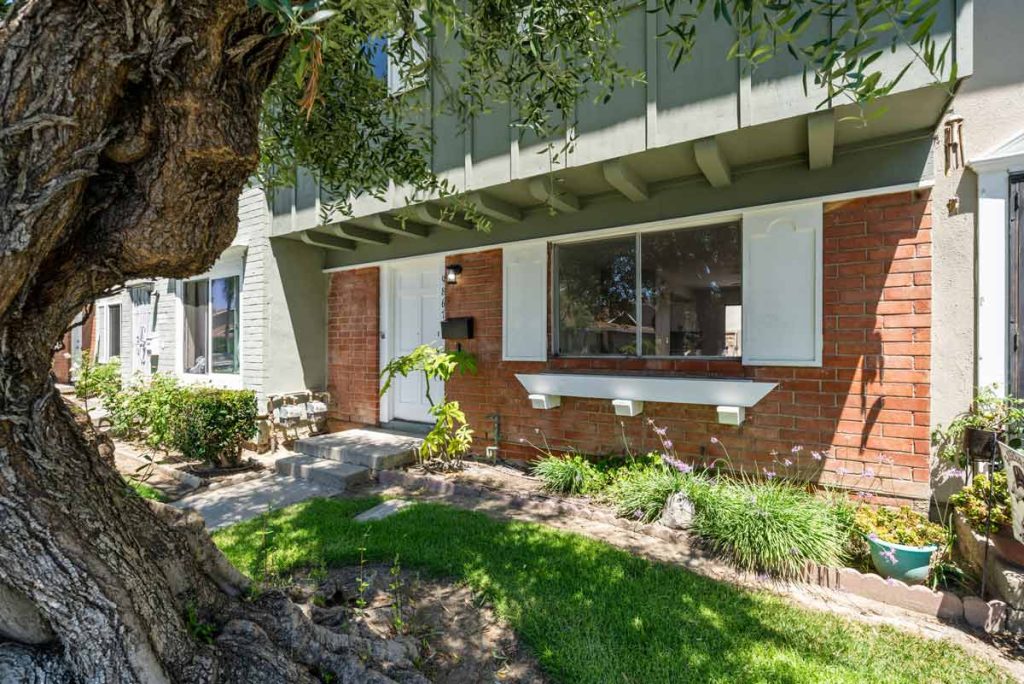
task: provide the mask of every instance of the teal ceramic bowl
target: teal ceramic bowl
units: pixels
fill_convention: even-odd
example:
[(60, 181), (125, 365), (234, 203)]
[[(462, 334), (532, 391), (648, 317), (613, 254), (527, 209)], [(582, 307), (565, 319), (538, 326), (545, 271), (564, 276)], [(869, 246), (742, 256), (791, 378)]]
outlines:
[(931, 559), (938, 547), (934, 545), (915, 547), (886, 542), (879, 539), (866, 538), (870, 551), (874, 567), (882, 577), (895, 579), (911, 584), (923, 583), (927, 579)]

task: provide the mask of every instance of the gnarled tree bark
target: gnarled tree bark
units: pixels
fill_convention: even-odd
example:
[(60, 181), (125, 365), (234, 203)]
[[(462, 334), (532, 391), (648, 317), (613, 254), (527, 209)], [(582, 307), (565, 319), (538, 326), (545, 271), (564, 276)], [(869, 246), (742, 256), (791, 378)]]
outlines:
[[(200, 519), (132, 495), (56, 393), (50, 373), (50, 352), (77, 311), (106, 289), (135, 277), (180, 277), (204, 271), (230, 242), (235, 230), (237, 196), (258, 162), (257, 124), (262, 94), (288, 45), (286, 38), (270, 35), (271, 19), (242, 0), (23, 0), (0, 25), (0, 679), (4, 681), (158, 682), (163, 681), (313, 681), (318, 670), (366, 682), (381, 677), (364, 669), (347, 641), (317, 628), (280, 595), (243, 600), (245, 581), (214, 548)], [(201, 643), (190, 632), (185, 615), (191, 610), (223, 628), (213, 643)]]

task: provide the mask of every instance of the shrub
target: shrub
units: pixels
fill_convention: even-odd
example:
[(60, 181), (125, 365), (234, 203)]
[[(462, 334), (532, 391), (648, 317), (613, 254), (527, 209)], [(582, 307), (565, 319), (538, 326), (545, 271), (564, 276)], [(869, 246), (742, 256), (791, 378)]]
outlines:
[[(981, 534), (995, 533), (1004, 525), (1010, 524), (1011, 520), (1010, 499), (1007, 482), (1007, 475), (1003, 472), (996, 472), (990, 477), (985, 474), (975, 475), (971, 484), (949, 498), (950, 502), (964, 517), (972, 529)], [(991, 513), (989, 510), (991, 501)]]
[(172, 444), (188, 458), (196, 459), (218, 467), (233, 467), (239, 464), (242, 443), (254, 436), (257, 430), (257, 410), (254, 392), (247, 390), (228, 390), (209, 388), (190, 388), (180, 393), (180, 406), (171, 419)]
[(715, 481), (697, 481), (687, 490), (695, 509), (693, 529), (708, 547), (727, 558), (741, 569), (788, 577), (798, 574), (809, 560), (830, 567), (841, 561), (847, 536), (842, 517), (827, 501), (817, 498), (804, 490), (779, 481), (719, 480)]
[(883, 507), (875, 508), (863, 505), (856, 510), (856, 526), (859, 532), (866, 536), (874, 535), (886, 542), (909, 546), (943, 545), (947, 537), (946, 531), (942, 526), (928, 521), (926, 517), (905, 506), (895, 510)]
[(632, 517), (644, 522), (652, 522), (660, 517), (668, 498), (673, 494), (683, 490), (686, 477), (681, 473), (662, 465), (648, 465), (625, 468), (621, 470), (606, 491), (608, 497), (615, 507), (617, 515), (624, 517)]
[(115, 358), (105, 363), (96, 363), (89, 354), (85, 352), (75, 383), (75, 394), (80, 398), (85, 399), (116, 394), (121, 388), (121, 372), (119, 359)]
[(545, 490), (568, 495), (581, 495), (599, 492), (605, 485), (607, 480), (604, 474), (593, 464), (582, 455), (574, 452), (569, 456), (564, 458), (551, 455), (545, 457), (536, 462), (532, 470), (533, 474), (543, 480)]
[(112, 430), (118, 436), (130, 439), (144, 437), (148, 445), (157, 448), (167, 448), (172, 443), (172, 420), (180, 408), (182, 396), (186, 391), (173, 376), (155, 373), (152, 377), (137, 379), (135, 383), (118, 391), (104, 394), (104, 405), (108, 410)]

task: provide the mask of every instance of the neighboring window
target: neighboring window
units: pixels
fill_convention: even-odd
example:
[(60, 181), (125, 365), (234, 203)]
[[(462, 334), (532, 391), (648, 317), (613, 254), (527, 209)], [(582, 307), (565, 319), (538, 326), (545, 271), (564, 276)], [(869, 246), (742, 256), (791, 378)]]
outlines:
[(186, 373), (199, 374), (207, 374), (208, 344), (208, 318), (209, 280), (186, 281), (183, 286), (184, 330), (184, 369)]
[(631, 235), (605, 240), (559, 246), (556, 259), (558, 328), (557, 333), (558, 354), (569, 356), (605, 355), (734, 357), (741, 355), (741, 233), (739, 223)]
[[(369, 62), (375, 77), (386, 82), (389, 94), (398, 94), (424, 84), (425, 80), (421, 67), (427, 61), (428, 51), (423, 33), (417, 32), (412, 45), (412, 59), (410, 64), (406, 65), (405, 73), (394, 57), (388, 53), (388, 37), (372, 37), (362, 48)], [(414, 15), (418, 29), (425, 29), (425, 24), (420, 11), (416, 10)]]
[(96, 318), (97, 342), (96, 347), (99, 362), (105, 362), (120, 355), (121, 306), (118, 304), (98, 305)]
[(184, 329), (184, 372), (192, 374), (235, 374), (239, 372), (239, 301), (240, 279), (237, 275), (233, 277), (187, 281), (183, 287)]
[(239, 277), (232, 277), (211, 280), (211, 341), (212, 373), (234, 374), (239, 371), (238, 336), (239, 310)]

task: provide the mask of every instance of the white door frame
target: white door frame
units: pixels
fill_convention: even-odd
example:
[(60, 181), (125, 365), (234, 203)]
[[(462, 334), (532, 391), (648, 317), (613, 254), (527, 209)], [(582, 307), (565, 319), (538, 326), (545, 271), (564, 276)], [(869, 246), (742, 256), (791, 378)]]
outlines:
[[(379, 315), (380, 339), (378, 369), (381, 370), (393, 358), (395, 351), (394, 341), (396, 326), (394, 318), (396, 309), (394, 298), (397, 290), (395, 281), (397, 272), (404, 267), (422, 267), (432, 262), (436, 265), (438, 286), (441, 297), (441, 318), (445, 318), (445, 302), (443, 284), (445, 262), (444, 255), (439, 254), (413, 259), (406, 259), (397, 262), (381, 264), (379, 271), (380, 284)], [(394, 419), (394, 411), (393, 404), (395, 393), (391, 390), (379, 401), (379, 419), (381, 423), (387, 423)], [(384, 381), (382, 377), (379, 383), (382, 389)]]

